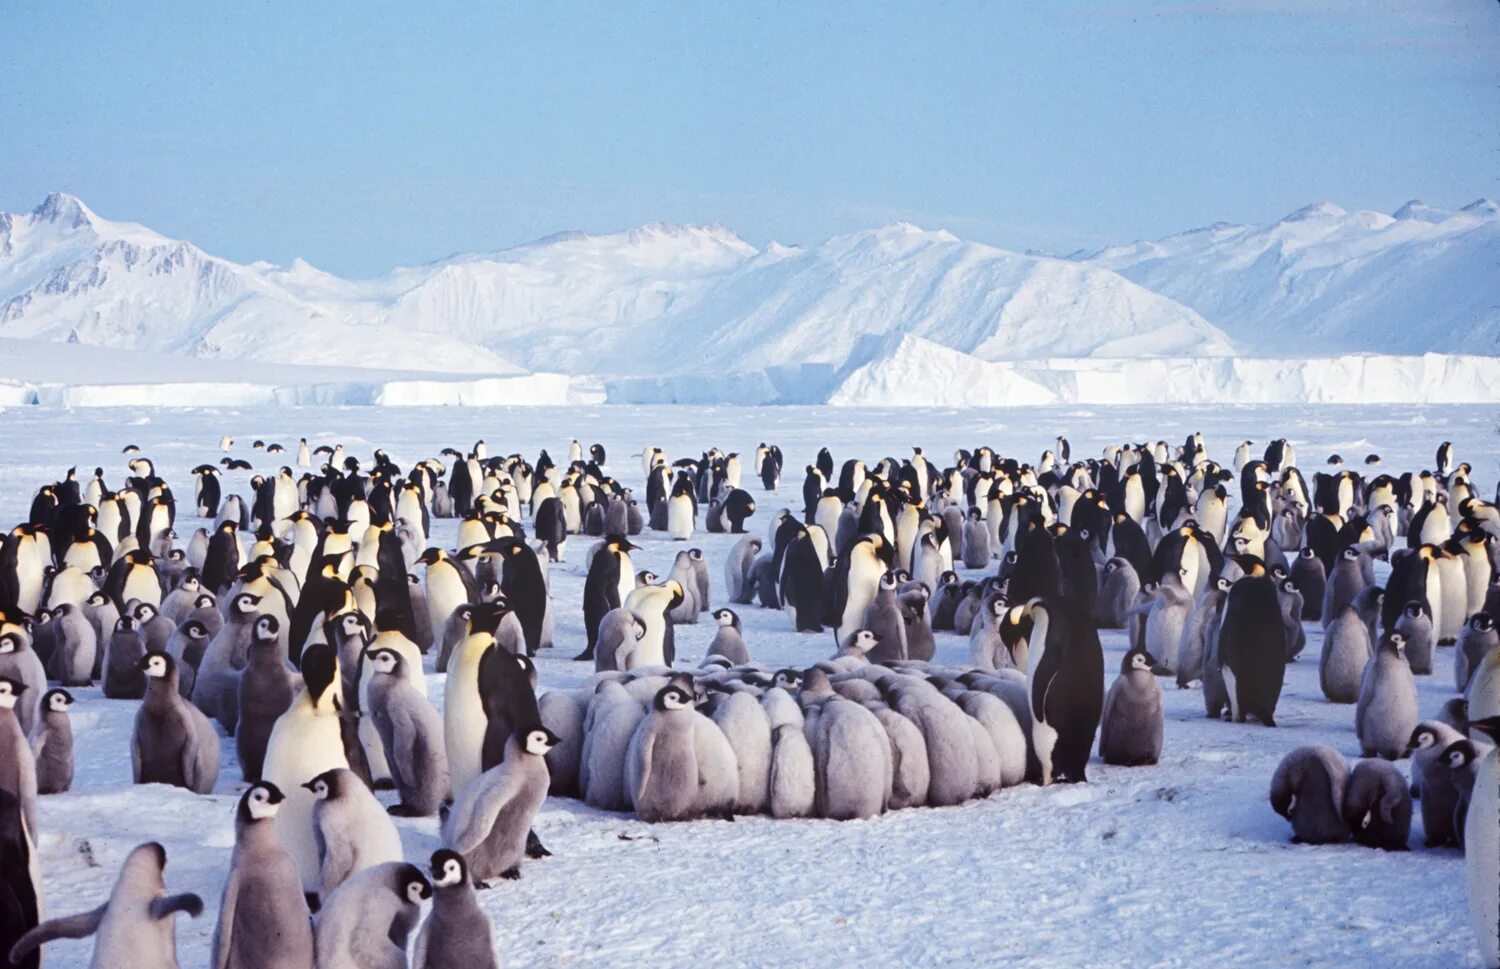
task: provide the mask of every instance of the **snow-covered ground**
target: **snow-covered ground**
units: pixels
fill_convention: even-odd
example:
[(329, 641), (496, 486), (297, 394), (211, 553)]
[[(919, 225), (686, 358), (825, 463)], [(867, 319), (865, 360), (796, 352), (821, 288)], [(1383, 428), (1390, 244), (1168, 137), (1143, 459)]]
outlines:
[[(1274, 764), (1295, 745), (1323, 742), (1356, 759), (1352, 707), (1326, 703), (1316, 684), (1321, 634), (1313, 623), (1304, 657), (1290, 667), (1275, 729), (1206, 721), (1200, 692), (1168, 686), (1165, 755), (1156, 767), (1127, 769), (1091, 764), (1088, 786), (1014, 788), (963, 807), (901, 811), (866, 822), (740, 820), (651, 825), (553, 798), (536, 826), (555, 857), (525, 864), (524, 877), (482, 894), (506, 966), (617, 965), (640, 959), (656, 966), (994, 965), (1057, 966), (1476, 966), (1458, 852), (1421, 849), (1393, 855), (1355, 846), (1297, 847), (1265, 798)], [(748, 456), (761, 440), (783, 447), (788, 474), (774, 497), (746, 478), (760, 508), (749, 527), (760, 533), (777, 507), (800, 507), (801, 469), (826, 444), (837, 459), (908, 455), (913, 444), (942, 465), (956, 448), (985, 444), (1032, 461), (1063, 432), (1081, 457), (1111, 442), (1181, 439), (1201, 429), (1213, 456), (1228, 464), (1239, 440), (1287, 436), (1310, 474), (1334, 451), (1354, 463), (1377, 451), (1389, 470), (1426, 467), (1439, 441), (1452, 440), (1487, 495), (1496, 487), (1499, 408), (1449, 407), (1028, 408), (1017, 410), (855, 410), (831, 408), (632, 408), (579, 405), (504, 409), (263, 408), (231, 410), (0, 410), (0, 528), (25, 516), (34, 488), (74, 466), (124, 477), (123, 445), (138, 444), (185, 501), (192, 494), (191, 466), (218, 458), (217, 441), (228, 432), (260, 470), (280, 464), (248, 450), (250, 440), (341, 442), (355, 455), (382, 445), (401, 465), (483, 437), (493, 453), (565, 456), (569, 438), (606, 445), (611, 473), (639, 487), (641, 446), (661, 445), (672, 459), (716, 446)], [(101, 902), (126, 851), (155, 838), (169, 849), (168, 885), (204, 895), (210, 910), (178, 931), (183, 966), (204, 966), (230, 848), (238, 775), (231, 743), (214, 797), (130, 784), (128, 742), (136, 704), (81, 690), (74, 714), (79, 769), (74, 792), (42, 800), (40, 850), (51, 915), (81, 910)], [(574, 687), (590, 672), (570, 659), (582, 645), (580, 603), (586, 537), (552, 570), (558, 646), (539, 660), (543, 688)], [(755, 658), (772, 665), (803, 665), (831, 653), (831, 637), (795, 634), (782, 614), (744, 607), (746, 637)], [(1452, 649), (1444, 648), (1433, 676), (1420, 678), (1422, 712), (1430, 715), (1450, 693)], [(435, 820), (399, 820), (409, 859), (423, 864), (438, 842)], [(696, 666), (713, 631), (710, 625), (678, 626), (678, 656)], [(678, 547), (647, 532), (637, 563), (665, 574)], [(734, 536), (699, 534), (720, 600), (722, 562)], [(87, 944), (60, 941), (49, 948), (52, 966), (84, 965)], [(938, 660), (963, 663), (967, 641), (939, 632)], [(1106, 673), (1112, 680), (1123, 651), (1123, 634), (1105, 632)], [(453, 542), (454, 522), (436, 522), (436, 543)], [(443, 677), (429, 676), (430, 695), (441, 703)], [(245, 472), (226, 479), (244, 494)], [(184, 536), (199, 523), (180, 518)]]

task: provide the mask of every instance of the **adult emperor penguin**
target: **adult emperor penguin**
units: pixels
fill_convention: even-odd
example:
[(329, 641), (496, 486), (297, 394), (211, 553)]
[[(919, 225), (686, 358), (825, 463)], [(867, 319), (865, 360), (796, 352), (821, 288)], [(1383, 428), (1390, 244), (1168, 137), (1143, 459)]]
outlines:
[(691, 479), (680, 474), (672, 487), (667, 503), (666, 529), (669, 538), (675, 541), (684, 541), (692, 537), (696, 516), (696, 503)]
[(1293, 750), (1282, 759), (1272, 778), (1269, 797), (1272, 808), (1292, 823), (1295, 843), (1322, 844), (1342, 842), (1349, 838), (1350, 832), (1341, 812), (1350, 770), (1342, 755), (1328, 746), (1303, 746)]
[(1028, 695), (1032, 721), (1032, 741), (1041, 769), (1041, 783), (1086, 781), (1086, 764), (1093, 745), (1103, 700), (1103, 656), (1097, 632), (1089, 616), (1079, 616), (1059, 597), (1040, 597), (1029, 601), (1024, 614), (1031, 620), (1027, 676)]
[(406, 969), (409, 937), (420, 921), (420, 905), (432, 896), (432, 888), (418, 868), (408, 863), (393, 861), (366, 869), (348, 880), (334, 893), (318, 917), (315, 932), (315, 945), (318, 969)]
[[(426, 566), (425, 591), (430, 627), (434, 634), (443, 629), (451, 613), (461, 605), (478, 603), (479, 599), (477, 584), (465, 565), (440, 548), (432, 547), (424, 551), (418, 561)], [(440, 647), (441, 643), (431, 643), (435, 647)]]
[(443, 720), (428, 699), (413, 684), (408, 660), (395, 650), (371, 646), (366, 657), (375, 674), (368, 687), (369, 710), (363, 712), (375, 722), (401, 802), (389, 809), (393, 815), (419, 817), (435, 814), (441, 802), (450, 796), (449, 772), (443, 740)]
[(175, 659), (166, 653), (152, 652), (141, 658), (139, 665), (147, 681), (146, 696), (137, 712), (132, 740), (132, 757), (134, 780), (137, 784), (161, 783), (185, 788), (199, 794), (211, 794), (217, 779), (221, 755), (219, 738), (212, 724), (204, 714), (181, 696)]
[(1150, 653), (1140, 649), (1131, 649), (1123, 656), (1120, 673), (1107, 693), (1100, 726), (1099, 751), (1102, 760), (1111, 765), (1136, 766), (1157, 764), (1161, 754), (1163, 731), (1163, 697), (1153, 669), (1157, 663)]
[[(1491, 746), (1480, 761), (1465, 822), (1464, 836), (1468, 897), (1472, 923), (1485, 964), (1490, 969), (1500, 968), (1500, 746)], [(1494, 743), (1500, 743), (1500, 715), (1492, 714), (1470, 722), (1470, 727)]]
[(874, 602), (887, 567), (881, 551), (889, 552), (889, 544), (878, 535), (864, 535), (857, 539), (839, 559), (830, 574), (828, 589), (831, 601), (829, 619), (834, 625), (834, 638), (841, 642), (850, 632), (863, 626), (867, 609)]
[(1286, 661), (1286, 639), (1276, 581), (1257, 563), (1254, 571), (1234, 583), (1228, 594), (1220, 627), (1218, 653), (1232, 718), (1239, 723), (1252, 716), (1268, 727), (1275, 727), (1274, 715), (1284, 681)]
[(320, 886), (320, 855), (313, 823), (315, 795), (303, 785), (310, 779), (330, 770), (349, 767), (340, 726), (340, 713), (343, 708), (336, 648), (326, 643), (314, 643), (303, 652), (301, 672), (302, 686), (291, 706), (273, 725), (261, 776), (282, 790), (286, 799), (274, 818), (278, 835), (298, 867), (304, 893), (315, 894)]
[(584, 627), (587, 640), (586, 650), (574, 659), (582, 661), (593, 659), (598, 633), (598, 624), (606, 613), (622, 606), (624, 600), (634, 588), (634, 569), (629, 552), (638, 548), (620, 533), (607, 536), (590, 559), (583, 594)]
[(412, 969), (446, 969), (451, 966), (466, 969), (500, 969), (494, 946), (490, 919), (478, 904), (474, 886), (463, 856), (446, 848), (433, 853), (430, 863), (433, 897), (431, 913), (423, 923), (417, 937)]
[(485, 887), (492, 878), (519, 879), (521, 862), (526, 853), (532, 823), (546, 797), (551, 780), (545, 756), (560, 740), (538, 722), (518, 729), (507, 741), (505, 756), (499, 765), (486, 771), (460, 793), (441, 827), (444, 844), (466, 858), (477, 887)]
[(178, 969), (173, 916), (182, 911), (196, 919), (203, 911), (203, 902), (195, 893), (168, 895), (163, 875), (167, 860), (165, 848), (152, 841), (137, 847), (127, 855), (107, 902), (92, 910), (43, 922), (20, 939), (10, 950), (10, 962), (18, 966), (30, 952), (53, 939), (96, 937), (88, 969)]
[(236, 839), (213, 940), (211, 969), (314, 969), (314, 943), (308, 907), (301, 891), (298, 870), (276, 835), (273, 820), (285, 796), (274, 784), (255, 782), (241, 796), (235, 819)]
[[(28, 932), (38, 926), (42, 912), (42, 884), (33, 841), (17, 799), (7, 791), (0, 790), (0, 952), (9, 953), (12, 946)], [(13, 963), (27, 969), (39, 969), (41, 962), (40, 953), (31, 953)]]

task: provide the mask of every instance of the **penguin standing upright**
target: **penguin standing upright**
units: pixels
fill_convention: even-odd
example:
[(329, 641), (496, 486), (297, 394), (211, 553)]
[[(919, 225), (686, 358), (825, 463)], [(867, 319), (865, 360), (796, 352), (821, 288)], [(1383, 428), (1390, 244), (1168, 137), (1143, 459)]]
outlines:
[(339, 716), (343, 707), (336, 649), (324, 642), (308, 646), (302, 657), (302, 686), (288, 710), (277, 719), (268, 742), (262, 777), (282, 790), (286, 799), (274, 818), (278, 836), (297, 865), (305, 894), (316, 894), (320, 884), (320, 855), (313, 825), (315, 795), (303, 786), (308, 780), (328, 770), (348, 767)]
[(315, 930), (315, 945), (318, 969), (406, 969), (408, 939), (420, 920), (421, 904), (432, 896), (431, 886), (415, 866), (401, 861), (392, 861), (366, 869), (346, 881), (330, 898), (318, 918)]
[(546, 797), (551, 782), (545, 756), (560, 740), (538, 722), (520, 726), (506, 741), (505, 757), (498, 765), (487, 770), (461, 792), (441, 827), (444, 844), (468, 859), (471, 874), (479, 888), (494, 877), (519, 878), (521, 861), (526, 854), (532, 822)]
[(478, 903), (473, 883), (463, 856), (449, 849), (440, 849), (432, 854), (430, 865), (433, 896), (432, 912), (423, 923), (417, 938), (412, 969), (446, 969), (451, 966), (466, 969), (500, 969), (494, 946), (490, 920)]
[(1099, 722), (1103, 700), (1103, 656), (1097, 632), (1089, 616), (1077, 616), (1065, 601), (1056, 597), (1039, 597), (1029, 602), (1024, 615), (1031, 620), (1027, 676), (1033, 745), (1041, 770), (1041, 784), (1086, 782), (1086, 766)]
[[(1465, 821), (1464, 838), (1467, 890), (1472, 923), (1487, 969), (1500, 968), (1500, 746), (1491, 746), (1480, 761)], [(1493, 743), (1500, 744), (1500, 715), (1492, 714), (1470, 722), (1471, 730), (1478, 731)]]
[(1420, 721), (1417, 690), (1412, 671), (1406, 659), (1404, 636), (1394, 631), (1383, 636), (1365, 669), (1357, 702), (1355, 726), (1363, 755), (1394, 760), (1404, 757), (1410, 737)]
[[(9, 954), (21, 938), (38, 926), (42, 912), (42, 885), (32, 837), (17, 799), (8, 791), (0, 790), (0, 954)], [(29, 953), (8, 961), (25, 969), (40, 969), (40, 953)]]
[(401, 802), (389, 809), (392, 815), (422, 817), (436, 813), (441, 802), (450, 795), (449, 771), (443, 741), (442, 718), (424, 695), (413, 686), (407, 659), (394, 650), (370, 647), (366, 660), (376, 672), (368, 687), (369, 708), (365, 713), (375, 722)]
[(1258, 574), (1247, 575), (1232, 585), (1226, 601), (1218, 639), (1218, 654), (1232, 718), (1239, 723), (1252, 716), (1268, 727), (1275, 727), (1274, 715), (1284, 681), (1286, 661), (1286, 636), (1276, 581), (1257, 565)]
[(597, 642), (599, 622), (609, 610), (620, 608), (625, 598), (634, 587), (634, 568), (628, 552), (639, 549), (623, 535), (613, 534), (606, 537), (590, 560), (583, 593), (583, 615), (587, 646), (585, 650), (574, 659), (581, 661), (593, 660)]
[(207, 717), (181, 696), (176, 661), (166, 653), (152, 652), (141, 658), (139, 665), (148, 684), (145, 697), (137, 712), (132, 740), (132, 758), (135, 784), (160, 783), (182, 787), (199, 794), (211, 794), (218, 775), (221, 754), (219, 737)]
[(323, 903), (346, 880), (366, 868), (401, 859), (403, 852), (399, 833), (394, 823), (362, 779), (347, 768), (335, 768), (324, 772), (301, 786), (315, 798), (312, 821), (319, 858), (318, 893)]
[(241, 796), (235, 819), (236, 841), (222, 898), (212, 946), (212, 969), (313, 969), (314, 943), (308, 907), (301, 891), (298, 869), (277, 838), (273, 820), (285, 796), (274, 784), (255, 782)]
[(1102, 759), (1110, 765), (1131, 766), (1151, 765), (1159, 762), (1162, 746), (1163, 724), (1163, 697), (1153, 669), (1157, 663), (1150, 653), (1139, 649), (1131, 649), (1123, 657), (1119, 675), (1108, 691), (1100, 724), (1099, 752)]
[(67, 792), (71, 786), (74, 773), (74, 742), (68, 710), (75, 700), (65, 689), (55, 689), (47, 691), (43, 699), (41, 720), (30, 741), (36, 765), (37, 793), (43, 795)]

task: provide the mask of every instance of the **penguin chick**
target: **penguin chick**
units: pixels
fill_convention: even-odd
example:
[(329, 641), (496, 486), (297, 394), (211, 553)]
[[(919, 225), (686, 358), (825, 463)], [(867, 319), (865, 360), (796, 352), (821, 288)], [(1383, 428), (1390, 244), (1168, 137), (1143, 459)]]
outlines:
[(1351, 834), (1343, 818), (1342, 809), (1349, 771), (1344, 758), (1334, 749), (1320, 745), (1299, 747), (1287, 754), (1277, 767), (1271, 782), (1270, 801), (1274, 810), (1292, 823), (1295, 843), (1321, 844), (1343, 842)]
[(1111, 686), (1106, 697), (1101, 723), (1099, 750), (1101, 758), (1108, 764), (1122, 766), (1156, 765), (1160, 757), (1163, 738), (1163, 700), (1161, 688), (1154, 672), (1156, 661), (1147, 651), (1133, 648), (1122, 659), (1120, 674)]
[(722, 608), (713, 612), (712, 616), (718, 623), (717, 630), (707, 652), (707, 657), (722, 656), (735, 666), (746, 665), (752, 661), (742, 634), (742, 624), (738, 615), (732, 609)]
[(1400, 771), (1386, 760), (1366, 759), (1355, 765), (1345, 792), (1342, 811), (1345, 822), (1350, 828), (1357, 843), (1390, 851), (1406, 851), (1411, 827), (1413, 805), (1408, 786)]
[(313, 969), (314, 943), (308, 907), (302, 893), (298, 868), (277, 837), (273, 820), (285, 797), (276, 785), (264, 781), (253, 783), (240, 798), (235, 820), (236, 839), (213, 940), (211, 969)]
[(313, 824), (320, 862), (319, 877), (319, 895), (325, 902), (347, 879), (369, 868), (401, 859), (403, 855), (399, 833), (385, 810), (362, 780), (348, 768), (335, 768), (324, 772), (303, 785), (316, 799), (313, 812)]
[(203, 911), (202, 898), (192, 893), (167, 895), (163, 876), (167, 852), (155, 841), (138, 846), (126, 857), (108, 900), (97, 909), (41, 923), (19, 939), (9, 953), (11, 964), (18, 964), (29, 953), (53, 939), (96, 937), (89, 969), (175, 969), (178, 965), (172, 916), (181, 911), (196, 919)]
[(162, 783), (186, 788), (198, 794), (211, 794), (218, 775), (221, 754), (218, 734), (206, 716), (181, 696), (176, 663), (167, 653), (153, 652), (145, 655), (138, 664), (147, 681), (146, 696), (137, 712), (132, 743), (132, 756), (135, 784)]
[(407, 965), (406, 951), (410, 934), (420, 920), (420, 904), (432, 896), (432, 887), (416, 866), (400, 861), (390, 861), (366, 869), (350, 877), (328, 899), (317, 919), (315, 941), (318, 969), (398, 969)]
[(73, 696), (64, 689), (57, 688), (47, 691), (43, 698), (41, 720), (37, 730), (30, 739), (36, 765), (37, 793), (42, 795), (62, 793), (70, 789), (74, 773), (74, 742), (68, 710), (74, 702)]
[(413, 969), (446, 969), (453, 966), (462, 969), (499, 969), (499, 962), (494, 948), (490, 919), (480, 907), (463, 856), (448, 849), (440, 849), (432, 854), (430, 865), (433, 896), (431, 913), (423, 923), (416, 940)]
[(544, 755), (560, 740), (542, 725), (536, 724), (519, 729), (507, 740), (505, 754), (500, 764), (484, 772), (459, 795), (441, 828), (444, 844), (467, 858), (476, 886), (484, 888), (489, 878), (519, 879), (522, 856), (526, 854), (528, 836), (535, 817), (545, 799), (551, 780)]
[(407, 658), (394, 649), (373, 649), (366, 656), (375, 673), (368, 686), (369, 714), (377, 728), (401, 802), (388, 810), (394, 815), (419, 817), (435, 815), (441, 802), (450, 797), (450, 783), (441, 716), (423, 694), (414, 687)]
[(1357, 703), (1355, 727), (1363, 755), (1369, 757), (1378, 756), (1394, 761), (1404, 756), (1410, 736), (1420, 720), (1415, 680), (1405, 655), (1405, 639), (1400, 633), (1390, 632), (1383, 637), (1375, 653), (1367, 663)]

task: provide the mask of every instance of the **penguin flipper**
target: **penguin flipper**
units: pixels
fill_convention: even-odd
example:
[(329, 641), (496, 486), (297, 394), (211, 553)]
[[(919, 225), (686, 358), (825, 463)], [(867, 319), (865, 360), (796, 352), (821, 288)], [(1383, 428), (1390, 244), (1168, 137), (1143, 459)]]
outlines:
[(451, 849), (467, 857), (488, 837), (505, 806), (514, 798), (513, 785), (503, 782), (496, 784), (490, 779), (481, 776), (472, 786), (483, 785), (456, 804), (445, 825), (450, 833), (445, 839)]
[(31, 952), (48, 942), (61, 938), (76, 939), (88, 937), (96, 932), (108, 908), (108, 902), (90, 911), (43, 922), (27, 932), (17, 941), (8, 954), (11, 964), (17, 964)]
[(153, 900), (149, 909), (151, 917), (156, 920), (161, 920), (169, 917), (179, 912), (185, 912), (192, 918), (196, 918), (203, 913), (203, 901), (197, 894), (189, 893), (176, 895), (160, 896)]

